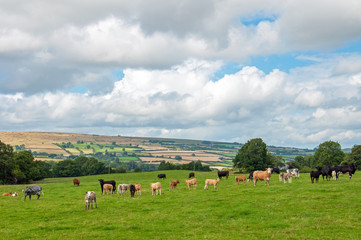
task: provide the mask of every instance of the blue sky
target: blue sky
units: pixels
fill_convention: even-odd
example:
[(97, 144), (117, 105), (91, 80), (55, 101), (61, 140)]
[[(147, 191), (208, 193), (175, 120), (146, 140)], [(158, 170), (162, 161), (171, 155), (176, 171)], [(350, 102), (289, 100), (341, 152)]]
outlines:
[[(313, 148), (328, 140), (338, 141), (344, 149), (361, 143), (361, 93), (361, 2), (346, 0), (341, 2), (321, 0), (311, 1), (266, 0), (256, 1), (168, 1), (163, 4), (158, 1), (133, 1), (126, 4), (109, 0), (84, 2), (80, 1), (45, 2), (35, 0), (31, 3), (41, 7), (34, 9), (30, 4), (4, 1), (0, 6), (0, 98), (1, 104), (0, 109), (0, 131), (36, 131), (69, 132), (110, 135), (139, 136), (245, 142), (252, 138), (261, 137), (268, 145)], [(38, 16), (49, 16), (53, 16), (44, 21)]]

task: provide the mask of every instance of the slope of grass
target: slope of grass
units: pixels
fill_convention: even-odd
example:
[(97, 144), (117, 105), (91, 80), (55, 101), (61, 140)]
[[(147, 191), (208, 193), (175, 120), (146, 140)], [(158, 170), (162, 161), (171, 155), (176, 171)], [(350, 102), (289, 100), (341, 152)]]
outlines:
[[(361, 233), (359, 226), (361, 207), (361, 176), (357, 174), (349, 181), (345, 175), (338, 181), (321, 181), (317, 184), (310, 184), (309, 174), (302, 174), (300, 179), (294, 179), (292, 184), (286, 184), (278, 181), (278, 174), (271, 177), (271, 186), (267, 187), (260, 181), (255, 188), (251, 183), (237, 185), (232, 175), (228, 180), (222, 179), (217, 189), (203, 190), (205, 178), (216, 178), (216, 172), (195, 172), (198, 183), (198, 189), (189, 191), (184, 183), (189, 171), (164, 171), (167, 175), (167, 180), (158, 180), (156, 176), (160, 172), (135, 173), (80, 177), (80, 187), (73, 187), (71, 178), (46, 179), (37, 183), (43, 187), (44, 194), (38, 202), (35, 197), (25, 202), (21, 193), (19, 198), (0, 197), (0, 209), (2, 216), (0, 223), (0, 233), (3, 239), (149, 239), (309, 239), (314, 238), (335, 239), (360, 239)], [(142, 195), (132, 198), (128, 195), (100, 195), (99, 177), (108, 180), (114, 179), (118, 183), (141, 183), (143, 188)], [(97, 191), (98, 209), (85, 210), (84, 201), (85, 192), (91, 190)], [(149, 182), (161, 181), (163, 187), (162, 196), (151, 196)], [(19, 192), (26, 186), (18, 185), (0, 186), (0, 192), (15, 191)], [(169, 191), (169, 181), (178, 179), (182, 182), (175, 191)]]

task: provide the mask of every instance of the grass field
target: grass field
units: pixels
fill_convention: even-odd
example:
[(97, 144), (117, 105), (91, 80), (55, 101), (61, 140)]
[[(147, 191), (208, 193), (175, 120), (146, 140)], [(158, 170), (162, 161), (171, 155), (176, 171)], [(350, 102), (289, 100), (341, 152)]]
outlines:
[[(272, 175), (270, 186), (266, 187), (263, 182), (259, 182), (255, 188), (251, 183), (237, 185), (232, 174), (228, 180), (222, 179), (216, 191), (212, 187), (207, 191), (203, 190), (205, 178), (216, 178), (216, 172), (196, 172), (198, 188), (189, 192), (183, 180), (188, 176), (188, 171), (162, 171), (168, 175), (166, 180), (160, 180), (163, 187), (162, 196), (152, 196), (149, 183), (159, 181), (156, 176), (160, 172), (133, 173), (80, 177), (80, 187), (73, 187), (71, 178), (46, 179), (36, 183), (42, 186), (44, 194), (39, 201), (34, 199), (24, 201), (22, 193), (18, 198), (0, 197), (0, 209), (2, 216), (0, 223), (0, 233), (3, 239), (173, 239), (322, 239), (361, 239), (361, 175), (357, 172), (350, 182), (346, 176), (341, 176), (339, 181), (321, 181), (312, 185), (308, 174), (301, 174), (300, 179), (294, 179), (292, 184), (279, 182), (278, 175)], [(141, 183), (143, 188), (142, 195), (136, 197), (113, 195), (100, 195), (99, 177), (108, 180), (114, 179), (118, 183)], [(91, 190), (97, 191), (98, 209), (85, 210), (84, 201), (85, 192)], [(12, 191), (21, 192), (25, 185), (0, 186), (0, 193)], [(182, 182), (175, 191), (169, 191), (169, 181), (178, 179)]]

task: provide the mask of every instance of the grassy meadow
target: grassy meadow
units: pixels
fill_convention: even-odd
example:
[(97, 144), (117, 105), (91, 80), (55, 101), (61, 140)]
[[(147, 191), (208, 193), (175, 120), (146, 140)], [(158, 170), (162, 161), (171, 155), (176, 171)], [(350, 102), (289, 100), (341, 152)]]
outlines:
[[(167, 174), (167, 180), (158, 180), (156, 176), (161, 172), (132, 173), (79, 177), (81, 182), (79, 187), (73, 187), (72, 178), (59, 178), (47, 179), (34, 183), (41, 185), (44, 193), (37, 202), (36, 196), (24, 203), (24, 195), (20, 192), (26, 185), (10, 185), (0, 186), (0, 193), (18, 191), (20, 197), (0, 197), (0, 211), (2, 215), (0, 223), (0, 233), (3, 239), (174, 239), (332, 239), (361, 239), (361, 174), (357, 172), (350, 182), (347, 176), (341, 176), (339, 181), (321, 181), (312, 185), (308, 174), (301, 174), (300, 179), (294, 179), (292, 184), (279, 182), (277, 173), (272, 175), (270, 186), (266, 187), (263, 182), (259, 182), (255, 188), (251, 183), (237, 185), (232, 174), (228, 180), (222, 179), (216, 191), (211, 187), (208, 191), (203, 190), (205, 178), (216, 178), (216, 172), (196, 172), (198, 187), (189, 191), (184, 182), (188, 175), (188, 171), (161, 171)], [(117, 183), (142, 183), (142, 195), (131, 198), (129, 192), (126, 196), (100, 194), (99, 178), (106, 180), (114, 179)], [(98, 209), (85, 210), (84, 199), (85, 191), (94, 190), (97, 195)], [(152, 197), (149, 182), (162, 182), (162, 195)], [(175, 191), (169, 191), (169, 180), (180, 180), (180, 184)]]

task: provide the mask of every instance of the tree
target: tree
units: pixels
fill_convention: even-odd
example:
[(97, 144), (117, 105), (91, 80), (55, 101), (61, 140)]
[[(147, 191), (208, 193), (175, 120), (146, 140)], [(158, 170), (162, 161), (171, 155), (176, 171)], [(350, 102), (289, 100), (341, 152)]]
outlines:
[(0, 183), (4, 184), (9, 183), (16, 183), (16, 179), (14, 175), (13, 176), (13, 172), (15, 168), (14, 154), (12, 146), (4, 143), (0, 141)]
[(317, 165), (322, 166), (328, 166), (339, 165), (343, 160), (345, 155), (341, 148), (341, 146), (339, 143), (332, 141), (327, 141), (319, 145), (314, 155), (313, 168)]
[(360, 168), (361, 170), (361, 145), (354, 145), (352, 149), (351, 150), (350, 157), (356, 164), (359, 170)]
[(261, 138), (256, 138), (250, 140), (239, 149), (238, 153), (234, 159), (233, 160), (233, 166), (236, 167), (240, 168), (244, 168), (248, 171), (257, 170), (262, 170), (272, 165), (271, 160), (267, 153), (267, 150), (266, 145)]
[(28, 151), (21, 151), (19, 152), (14, 154), (14, 158), (16, 166), (15, 172), (13, 173), (15, 174), (17, 179), (17, 183), (27, 183), (36, 178), (40, 177), (40, 171), (36, 164), (35, 164), (33, 155)]

